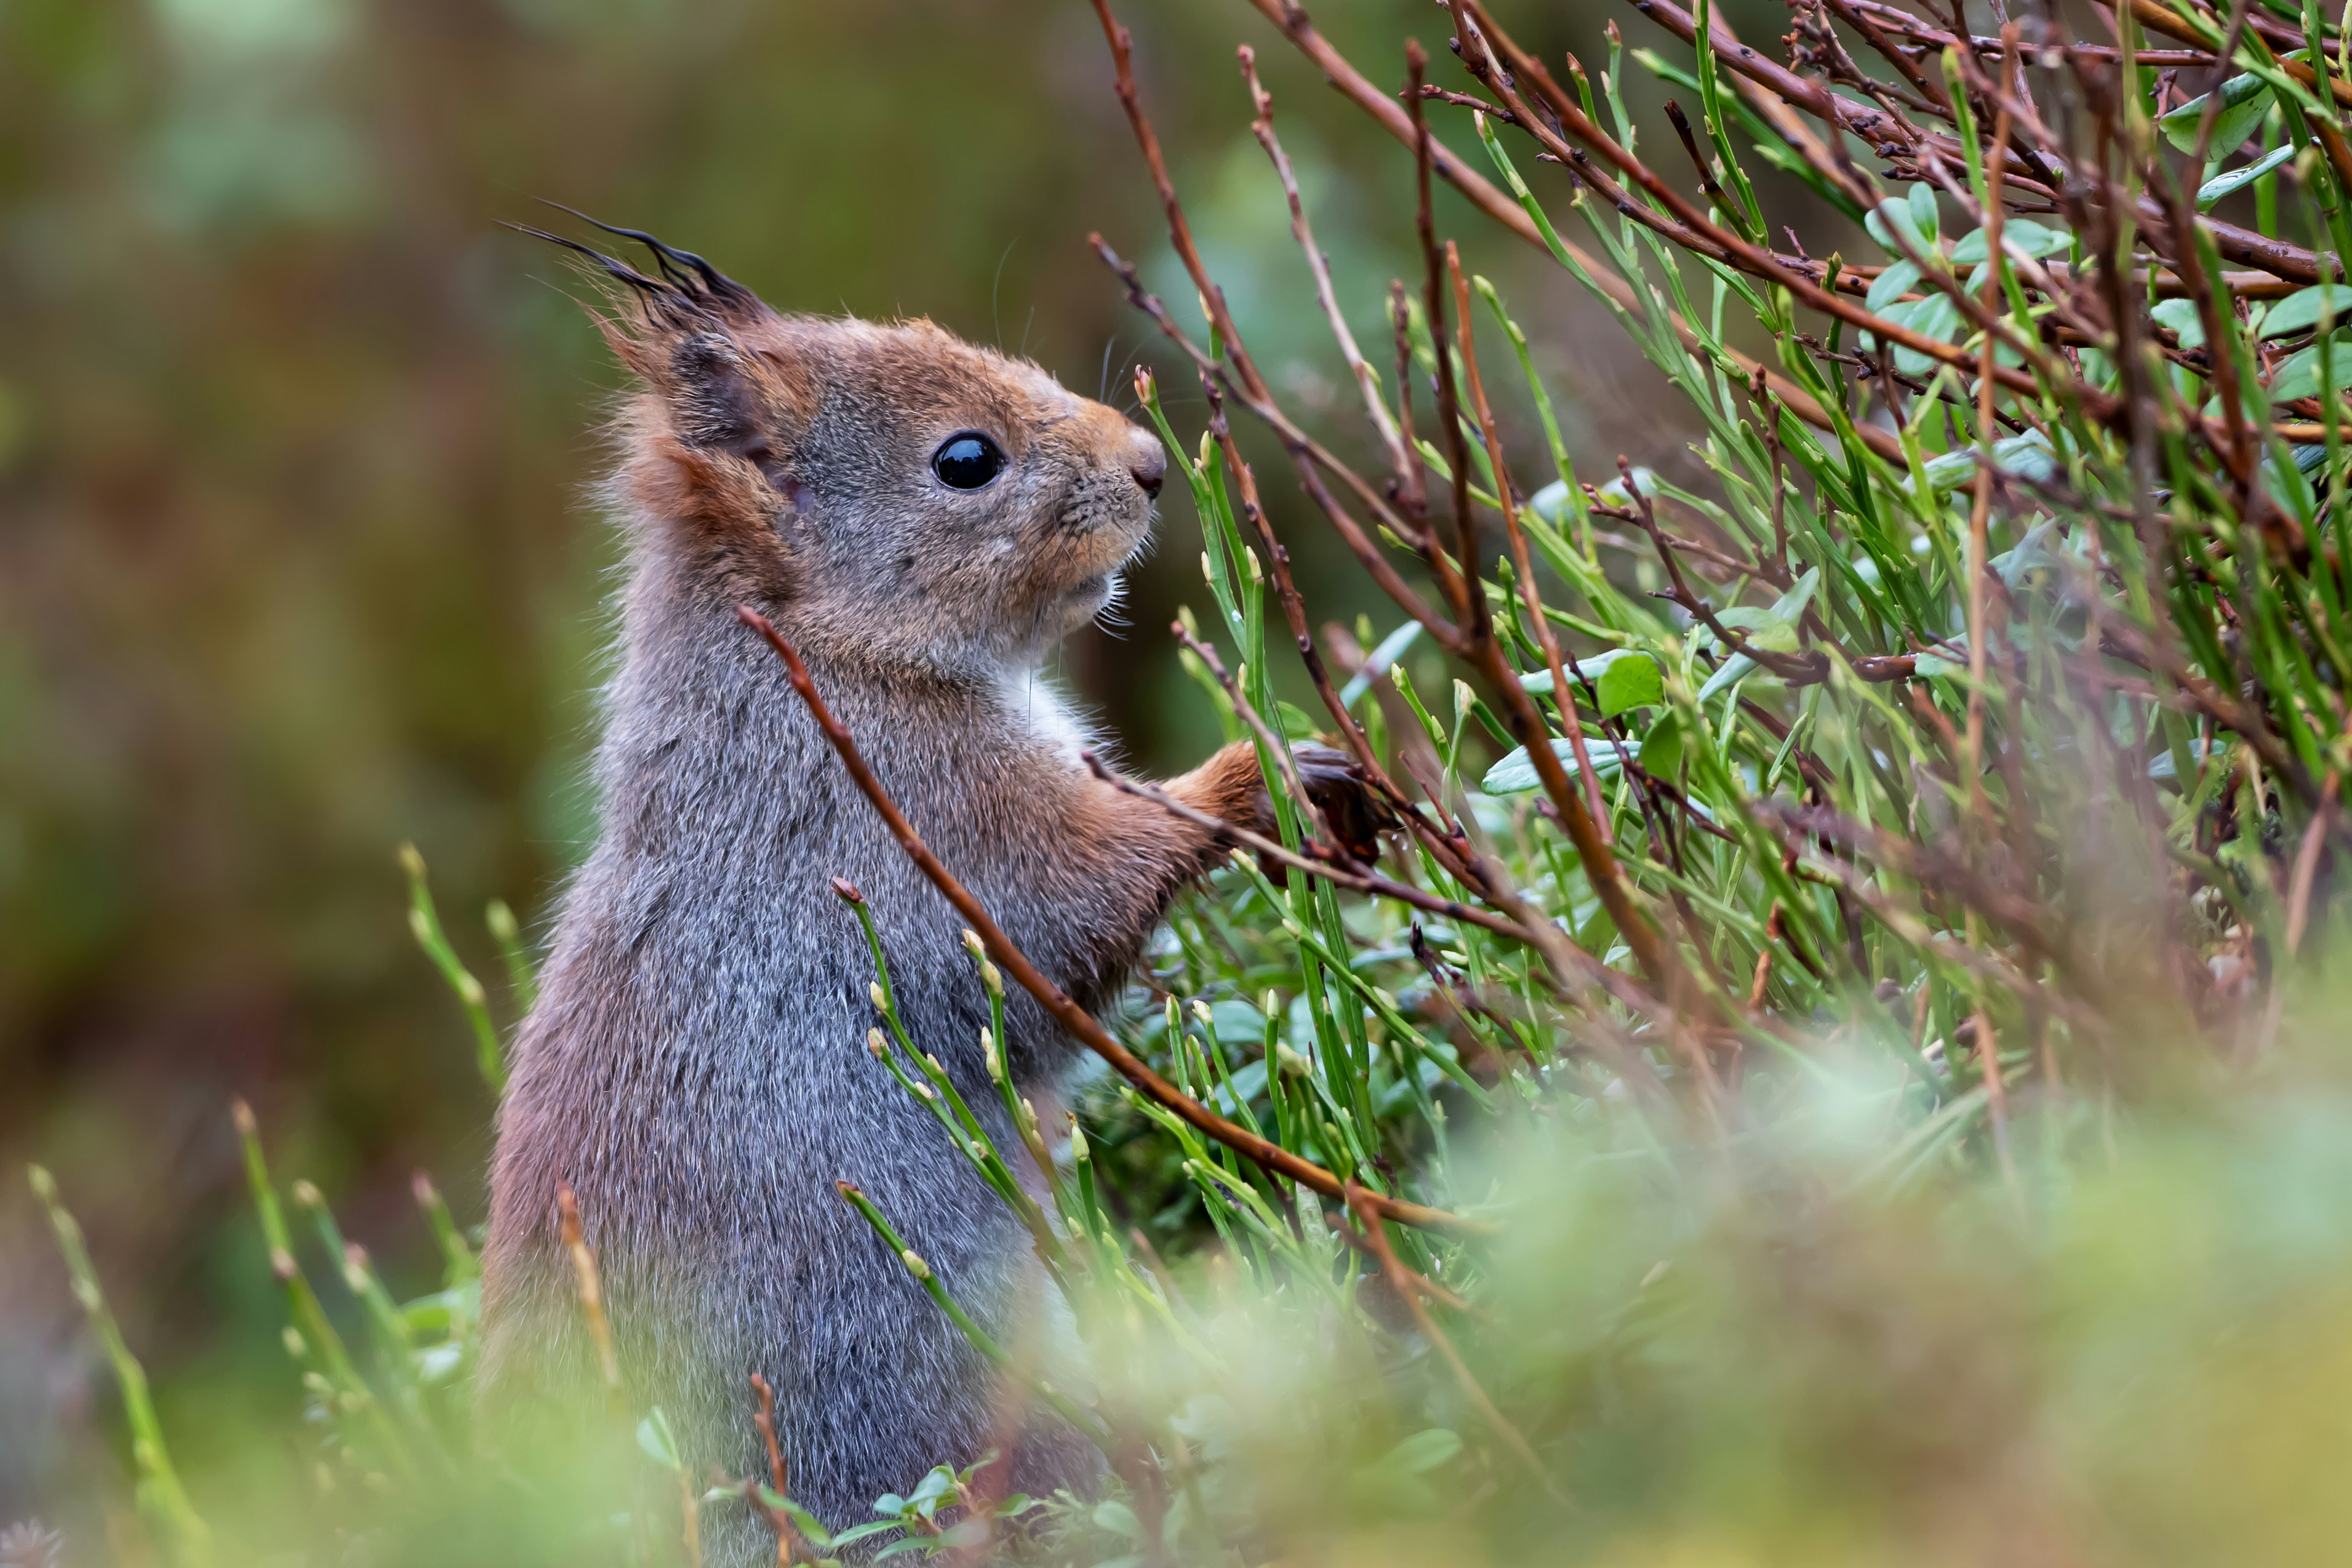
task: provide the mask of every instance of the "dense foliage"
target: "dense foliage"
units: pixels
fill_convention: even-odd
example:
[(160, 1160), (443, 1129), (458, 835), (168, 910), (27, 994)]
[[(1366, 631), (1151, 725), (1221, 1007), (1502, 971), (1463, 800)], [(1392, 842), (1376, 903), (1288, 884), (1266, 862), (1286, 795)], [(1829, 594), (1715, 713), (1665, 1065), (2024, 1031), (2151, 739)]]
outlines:
[[(1451, 5), (1465, 89), (1374, 89), (1292, 8), (1260, 0), (1288, 37), (1402, 142), (1419, 175), (1422, 275), (1388, 298), (1391, 340), (1367, 353), (1349, 331), (1245, 51), (1255, 131), (1287, 187), (1315, 299), (1370, 427), (1364, 472), (1288, 414), (1193, 246), (1108, 9), (1118, 81), (1206, 321), (1197, 335), (1105, 247), (1135, 301), (1196, 364), (1209, 420), (1196, 441), (1147, 376), (1137, 389), (1190, 483), (1209, 603), (1177, 631), (1227, 735), (1257, 744), (1280, 826), (1176, 912), (1064, 1142), (999, 1079), (1024, 1148), (993, 1148), (944, 1073), (914, 1052), (877, 971), (877, 1077), (921, 1100), (1033, 1233), (1088, 1348), (1093, 1386), (1038, 1391), (1101, 1445), (1116, 1479), (1106, 1500), (1004, 1498), (986, 1462), (878, 1502), (876, 1524), (835, 1542), (790, 1505), (790, 1453), (764, 1478), (683, 1476), (659, 1411), (620, 1411), (555, 1482), (507, 1481), (472, 1459), (462, 1394), (471, 1342), (473, 1254), (430, 1193), (448, 1288), (397, 1304), (301, 1184), (368, 1331), (349, 1349), (302, 1275), (250, 1125), (252, 1178), (314, 1420), (308, 1517), (359, 1560), (590, 1555), (690, 1562), (700, 1510), (761, 1508), (789, 1556), (882, 1550), (1095, 1563), (1553, 1559), (1640, 1563), (2303, 1561), (2342, 1533), (2326, 1461), (2352, 1383), (2352, 1117), (2326, 1024), (2352, 629), (2339, 363), (2352, 66), (2317, 8), (2133, 0), (2089, 43), (2048, 14), (1972, 35), (1878, 0), (1800, 5), (1784, 66), (1667, 0), (1638, 7), (1686, 47), (1633, 59), (1693, 101), (1667, 114), (1699, 194), (1637, 153), (1622, 57), (1555, 76), (1470, 0)], [(1703, 493), (1634, 463), (1580, 477), (1510, 307), (1435, 231), (1438, 180), (1592, 289), (1705, 421)], [(144, 1513), (168, 1556), (227, 1554), (174, 1480), (167, 1443), (59, 1209), (84, 1300), (124, 1375)], [(1284, 539), (1328, 524), (1395, 605), (1391, 625), (1321, 626)], [(1355, 753), (1381, 822), (1328, 822), (1297, 786), (1292, 747), (1313, 739)], [(1767, 191), (1843, 212), (1868, 236), (1866, 259), (1779, 248)], [(489, 1076), (499, 1041), (417, 871), (416, 928), (472, 1010)], [(1229, 410), (1269, 426), (1305, 495), (1278, 502), (1236, 446)], [(972, 980), (994, 1000), (1034, 976), (976, 910)], [(844, 1190), (948, 1313), (955, 1296), (860, 1193)], [(1466, 113), (1494, 179), (1439, 142), (1424, 115)]]

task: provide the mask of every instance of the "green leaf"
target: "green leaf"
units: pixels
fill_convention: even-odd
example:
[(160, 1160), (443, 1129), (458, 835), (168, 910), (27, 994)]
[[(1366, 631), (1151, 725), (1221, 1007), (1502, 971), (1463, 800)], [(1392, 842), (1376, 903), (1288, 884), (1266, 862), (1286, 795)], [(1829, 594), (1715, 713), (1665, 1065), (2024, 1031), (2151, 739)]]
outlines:
[[(2050, 481), (2058, 473), (2058, 465), (2046, 437), (2037, 430), (1996, 441), (1992, 453), (1995, 470), (2038, 481)], [(1938, 494), (1972, 482), (1977, 468), (1977, 448), (1965, 447), (1932, 458), (1923, 466), (1931, 489)]]
[(1145, 1533), (1139, 1520), (1131, 1508), (1120, 1501), (1110, 1500), (1098, 1504), (1093, 1513), (1093, 1521), (1100, 1529), (1140, 1544), (1145, 1543)]
[[(1580, 676), (1597, 683), (1607, 670), (1622, 659), (1636, 658), (1646, 658), (1652, 657), (1641, 650), (1620, 647), (1591, 655), (1574, 656), (1573, 666), (1567, 668), (1572, 681)], [(1549, 694), (1553, 689), (1553, 680), (1549, 669), (1527, 672), (1519, 678), (1524, 690), (1533, 694)], [(1563, 653), (1564, 668), (1569, 666), (1569, 656)]]
[(2273, 150), (2253, 163), (2221, 174), (2208, 181), (2199, 188), (2197, 200), (2200, 209), (2210, 205), (2227, 195), (2281, 165), (2294, 156), (2298, 150), (2290, 143)]
[(1919, 267), (1906, 258), (1891, 263), (1871, 284), (1865, 298), (1866, 307), (1874, 312), (1885, 314), (1888, 307), (1899, 301), (1901, 296), (1918, 285), (1921, 276)]
[(1914, 227), (1932, 243), (1938, 235), (1938, 210), (1934, 187), (1924, 181), (1914, 185), (1909, 193), (1908, 205)]
[[(2269, 397), (2275, 403), (2320, 395), (2320, 345), (2316, 342), (2286, 358), (2276, 369), (2268, 385)], [(2329, 341), (2335, 390), (2339, 393), (2352, 387), (2352, 331), (2336, 332)]]
[[(2224, 153), (2244, 142), (2268, 108), (2263, 98), (2269, 89), (2260, 77), (2251, 73), (2231, 77), (2221, 89), (2223, 111), (2218, 119), (2210, 148), (2213, 153)], [(2188, 101), (2163, 116), (2158, 123), (2167, 138), (2182, 152), (2193, 152), (2210, 93)]]
[[(1914, 331), (1948, 343), (1961, 335), (1963, 322), (1958, 307), (1949, 296), (1938, 292), (1915, 305), (1906, 324)], [(1895, 351), (1895, 368), (1914, 376), (1931, 374), (1939, 362), (1927, 353), (1897, 345)]]
[[(829, 1541), (814, 1542), (820, 1545), (843, 1546), (883, 1532), (900, 1530), (904, 1528), (897, 1519), (872, 1521), (849, 1528), (831, 1536)], [(808, 1515), (795, 1507), (793, 1513), (795, 1524), (806, 1534)]]
[[(2070, 235), (2020, 218), (2009, 218), (2002, 226), (2003, 250), (2012, 255), (2021, 253), (2038, 258), (2067, 250), (2071, 244)], [(1955, 267), (1989, 261), (1987, 231), (1979, 227), (1958, 240), (1949, 258)]]
[(1613, 659), (1597, 681), (1601, 717), (1607, 719), (1637, 708), (1662, 704), (1665, 699), (1662, 673), (1657, 664), (1647, 656)]
[(1390, 668), (1415, 641), (1423, 629), (1420, 622), (1409, 618), (1384, 638), (1370, 654), (1361, 668), (1347, 683), (1340, 692), (1342, 705), (1351, 709), (1374, 680), (1386, 675)]
[(1287, 700), (1278, 700), (1276, 705), (1281, 726), (1287, 738), (1294, 742), (1310, 741), (1321, 731), (1321, 726), (1312, 715)]
[[(1745, 642), (1767, 651), (1788, 652), (1796, 648), (1798, 626), (1821, 578), (1819, 567), (1809, 570), (1778, 600), (1758, 618), (1755, 630), (1744, 634)], [(1734, 654), (1718, 668), (1696, 694), (1702, 702), (1737, 683), (1757, 668), (1757, 662), (1745, 654)], [(1727, 626), (1733, 625), (1727, 612), (1717, 616)]]
[(1923, 653), (1915, 657), (1914, 678), (1925, 679), (1948, 679), (1966, 673), (1967, 666), (1934, 654)]
[(1377, 1463), (1380, 1468), (1392, 1468), (1407, 1474), (1422, 1474), (1451, 1460), (1462, 1451), (1463, 1442), (1454, 1431), (1443, 1428), (1431, 1428), (1408, 1437)]
[(2151, 313), (2155, 320), (2174, 331), (2183, 348), (2202, 346), (2205, 342), (2204, 328), (2198, 302), (2190, 299), (2172, 299), (2160, 301), (2152, 307)]
[(1639, 754), (1639, 764), (1644, 772), (1654, 776), (1671, 779), (1678, 775), (1685, 748), (1685, 731), (1683, 721), (1678, 713), (1669, 712), (1661, 716), (1652, 726), (1642, 744)]
[[(1628, 492), (1624, 477), (1621, 476), (1598, 488), (1595, 493), (1601, 501), (1610, 505), (1622, 507), (1631, 505), (1635, 496)], [(1653, 482), (1653, 473), (1648, 468), (1636, 466), (1630, 470), (1636, 489), (1640, 494), (1654, 497), (1657, 493)]]
[(1929, 205), (1930, 221), (1924, 234), (1913, 204), (1901, 199), (1888, 199), (1865, 217), (1865, 227), (1872, 237), (1891, 254), (1902, 258), (1904, 248), (1897, 243), (1896, 232), (1910, 242), (1911, 247), (1930, 258), (1935, 254), (1932, 199)]
[(2341, 283), (2309, 286), (2274, 303), (2260, 320), (2259, 335), (2264, 339), (2287, 336), (2317, 327), (2325, 308), (2333, 314), (2336, 326), (2352, 325), (2352, 287)]
[(682, 1463), (674, 1436), (663, 1411), (656, 1406), (639, 1424), (635, 1431), (635, 1439), (640, 1448), (656, 1462), (672, 1470), (681, 1469)]
[[(1480, 789), (1488, 795), (1525, 793), (1540, 787), (1541, 780), (1525, 747), (1517, 748), (1493, 765), (1481, 781)], [(1622, 771), (1623, 756), (1616, 742), (1603, 737), (1588, 735), (1585, 743), (1597, 777), (1610, 777)], [(1564, 738), (1554, 738), (1550, 743), (1555, 755), (1571, 779), (1579, 771), (1572, 742)]]
[[(765, 1485), (758, 1486), (758, 1494), (764, 1505), (770, 1509), (785, 1512), (802, 1535), (821, 1550), (835, 1545), (836, 1538), (804, 1508)], [(871, 1527), (860, 1527), (871, 1530), (896, 1528), (895, 1524), (886, 1521)]]

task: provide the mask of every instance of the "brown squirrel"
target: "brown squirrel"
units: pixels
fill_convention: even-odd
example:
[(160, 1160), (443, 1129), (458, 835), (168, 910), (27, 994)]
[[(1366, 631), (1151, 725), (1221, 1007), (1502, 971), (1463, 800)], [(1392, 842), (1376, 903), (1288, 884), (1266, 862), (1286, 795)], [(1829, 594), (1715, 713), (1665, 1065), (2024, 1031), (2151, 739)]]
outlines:
[[(568, 890), (499, 1122), (484, 1293), (486, 1397), (544, 1409), (592, 1366), (571, 1268), (558, 1243), (558, 1185), (574, 1188), (634, 1405), (665, 1408), (692, 1476), (765, 1474), (750, 1374), (774, 1385), (793, 1497), (835, 1530), (868, 1520), (875, 1498), (996, 1447), (1011, 1458), (1010, 1486), (1035, 1496), (1091, 1486), (1100, 1459), (1049, 1412), (1024, 1411), (833, 1185), (861, 1185), (958, 1300), (1000, 1342), (1035, 1349), (1057, 1310), (1024, 1233), (866, 1048), (873, 968), (857, 924), (830, 889), (843, 876), (866, 891), (907, 1026), (983, 1119), (1000, 1118), (978, 1038), (988, 1014), (952, 910), (908, 860), (834, 758), (772, 651), (738, 623), (738, 604), (764, 613), (800, 648), (819, 689), (917, 829), (1043, 971), (1090, 1010), (1109, 1005), (1172, 897), (1227, 851), (1218, 836), (1095, 779), (1080, 761), (1081, 735), (1037, 670), (1056, 641), (1102, 610), (1148, 533), (1166, 461), (1159, 441), (1109, 407), (1069, 394), (1040, 367), (971, 345), (923, 320), (886, 324), (778, 313), (704, 261), (627, 230), (649, 247), (656, 277), (572, 243), (615, 280), (603, 332), (638, 385), (616, 425), (620, 457), (608, 498), (630, 535), (617, 670), (597, 764), (602, 837)], [(1264, 828), (1270, 810), (1252, 747), (1235, 742), (1164, 787), (1212, 817)], [(1045, 1105), (1074, 1065), (1075, 1049), (1040, 1006), (1014, 994), (1004, 1058), (1018, 1088)], [(748, 1510), (711, 1509), (704, 1541), (713, 1568), (770, 1559), (775, 1545)], [(1339, 753), (1302, 748), (1310, 791), (1340, 803), (1357, 785)]]

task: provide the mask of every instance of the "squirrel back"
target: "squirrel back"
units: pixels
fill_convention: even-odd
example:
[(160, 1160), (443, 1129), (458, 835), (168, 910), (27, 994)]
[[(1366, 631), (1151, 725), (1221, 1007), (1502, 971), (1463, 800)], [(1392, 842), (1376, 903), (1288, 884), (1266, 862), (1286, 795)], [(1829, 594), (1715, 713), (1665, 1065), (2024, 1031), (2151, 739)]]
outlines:
[[(988, 1015), (951, 908), (916, 871), (838, 765), (772, 652), (736, 621), (737, 604), (759, 608), (800, 647), (818, 687), (918, 830), (1040, 967), (1091, 1009), (1109, 1004), (1173, 895), (1223, 851), (1211, 834), (1093, 779), (1076, 757), (1077, 734), (1037, 668), (1058, 638), (1101, 610), (1147, 532), (1165, 460), (1157, 439), (1029, 364), (971, 345), (925, 321), (880, 324), (779, 314), (697, 258), (656, 246), (657, 278), (599, 258), (620, 284), (599, 326), (639, 384), (621, 416), (611, 502), (630, 533), (617, 668), (597, 765), (601, 837), (568, 891), (499, 1123), (485, 1289), (485, 1397), (546, 1412), (593, 1368), (557, 1227), (556, 1190), (568, 1183), (598, 1258), (632, 1406), (662, 1405), (695, 1476), (764, 1474), (751, 1373), (775, 1386), (793, 1497), (835, 1529), (866, 1521), (875, 1497), (996, 1447), (1032, 1496), (1090, 1485), (1100, 1461), (1073, 1432), (1005, 1388), (833, 1185), (862, 1186), (960, 1301), (1017, 1358), (1049, 1354), (1057, 1304), (1023, 1233), (936, 1124), (869, 1055), (871, 957), (832, 879), (863, 888), (880, 931), (904, 1022), (1011, 1152), (978, 1039)], [(1009, 997), (1007, 1068), (1046, 1115), (1073, 1049), (1041, 1007)], [(1251, 823), (1265, 812), (1254, 755), (1237, 745), (1167, 786), (1203, 812)], [(747, 1511), (713, 1507), (705, 1536), (713, 1567), (772, 1558), (774, 1542)]]

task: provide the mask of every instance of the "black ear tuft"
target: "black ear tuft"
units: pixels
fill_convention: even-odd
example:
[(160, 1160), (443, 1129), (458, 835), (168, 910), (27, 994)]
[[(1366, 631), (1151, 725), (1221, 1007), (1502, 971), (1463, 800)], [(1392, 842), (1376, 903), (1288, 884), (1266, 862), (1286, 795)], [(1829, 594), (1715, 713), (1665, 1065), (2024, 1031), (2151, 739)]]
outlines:
[(608, 276), (635, 290), (652, 310), (667, 316), (682, 301), (677, 290), (668, 283), (647, 277), (616, 258), (581, 243), (530, 226), (499, 220), (501, 226), (568, 250), (591, 259)]
[[(706, 313), (737, 317), (766, 309), (754, 294), (719, 271), (698, 255), (675, 248), (645, 231), (610, 225), (558, 203), (541, 200), (543, 205), (575, 217), (601, 231), (640, 243), (651, 253), (661, 279), (659, 286), (681, 303)], [(641, 276), (598, 252), (534, 229), (522, 230), (597, 258), (609, 271), (617, 267), (633, 278)]]

